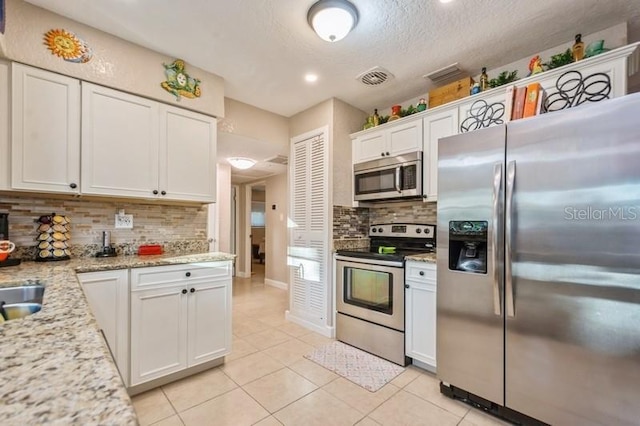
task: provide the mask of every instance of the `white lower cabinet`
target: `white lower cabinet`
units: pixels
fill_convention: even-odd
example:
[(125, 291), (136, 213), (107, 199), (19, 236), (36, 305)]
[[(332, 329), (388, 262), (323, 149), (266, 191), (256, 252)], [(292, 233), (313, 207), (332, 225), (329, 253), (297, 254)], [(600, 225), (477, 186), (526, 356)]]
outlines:
[(129, 273), (128, 269), (83, 273), (77, 275), (82, 286), (90, 307), (103, 333), (125, 385), (129, 386)]
[(416, 261), (407, 261), (405, 268), (405, 313), (406, 317), (405, 336), (406, 356), (411, 357), (420, 366), (435, 371), (436, 365), (436, 264)]
[(202, 363), (220, 358), (229, 353), (231, 348), (231, 261), (216, 262), (131, 269), (131, 385), (135, 386)]

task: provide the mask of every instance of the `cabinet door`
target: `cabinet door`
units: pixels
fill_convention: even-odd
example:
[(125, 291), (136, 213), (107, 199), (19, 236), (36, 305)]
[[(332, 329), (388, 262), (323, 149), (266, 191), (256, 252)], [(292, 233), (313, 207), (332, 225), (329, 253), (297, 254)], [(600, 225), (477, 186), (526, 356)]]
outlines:
[(152, 290), (136, 291), (131, 293), (131, 385), (137, 385), (181, 370), (187, 367), (187, 311), (188, 293), (184, 294), (185, 286), (177, 286)]
[(11, 157), (12, 189), (42, 191), (64, 193), (78, 193), (80, 184), (80, 84), (78, 80), (57, 74), (14, 63), (12, 67), (12, 150)]
[(435, 265), (416, 265), (412, 262), (407, 262), (406, 272), (407, 276), (406, 281), (407, 288), (405, 293), (406, 307), (406, 352), (408, 356), (435, 369), (436, 365), (436, 272)]
[(0, 60), (0, 190), (11, 190), (11, 170), (10, 127), (9, 123), (10, 117), (10, 83), (9, 85), (10, 63)]
[(426, 197), (425, 201), (437, 201), (437, 182), (438, 160), (438, 139), (456, 134), (458, 133), (458, 109), (455, 107), (428, 116), (423, 119), (424, 135), (423, 160), (423, 186)]
[(231, 279), (221, 281), (217, 281), (189, 286), (188, 309), (188, 349), (187, 354), (189, 367), (224, 356), (231, 352)]
[(422, 124), (422, 120), (415, 120), (410, 122), (392, 127), (387, 130), (387, 149), (385, 153), (389, 151), (389, 155), (394, 156), (406, 153), (418, 151), (422, 150), (423, 133)]
[(161, 197), (176, 200), (188, 200), (206, 202), (216, 202), (216, 119), (208, 116), (169, 106), (161, 105), (160, 134), (160, 149), (159, 153), (160, 165), (160, 182), (159, 186)]
[(82, 193), (144, 198), (153, 198), (158, 196), (158, 119), (159, 115), (157, 102), (88, 83), (82, 84)]
[(129, 289), (128, 270), (115, 270), (109, 271), (77, 274), (92, 312), (99, 326), (102, 330), (115, 362), (126, 386), (129, 382)]
[(353, 163), (357, 163), (383, 158), (386, 154), (387, 149), (385, 132), (382, 130), (377, 132), (373, 132), (359, 137), (354, 140), (355, 148), (354, 146), (355, 155)]

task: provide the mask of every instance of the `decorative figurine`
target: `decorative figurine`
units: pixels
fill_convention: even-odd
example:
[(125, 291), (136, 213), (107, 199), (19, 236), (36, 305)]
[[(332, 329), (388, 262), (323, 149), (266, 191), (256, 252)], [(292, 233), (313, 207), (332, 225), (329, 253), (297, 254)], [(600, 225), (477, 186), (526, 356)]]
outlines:
[(476, 82), (477, 83), (474, 83), (471, 89), (470, 94), (473, 95), (481, 92), (481, 90), (480, 83)]
[(374, 117), (372, 116), (368, 116), (367, 119), (366, 123), (364, 124), (363, 129), (364, 130), (374, 127)]
[(425, 111), (427, 108), (427, 106), (425, 98), (421, 98), (420, 97), (419, 102), (416, 107), (417, 111), (420, 112)]
[(542, 73), (544, 70), (542, 66), (541, 59), (539, 55), (535, 55), (530, 61), (529, 65), (529, 69), (530, 71), (529, 76), (540, 73)]
[(391, 109), (392, 113), (388, 121), (391, 121), (396, 120), (400, 118), (401, 105), (395, 105), (391, 107)]

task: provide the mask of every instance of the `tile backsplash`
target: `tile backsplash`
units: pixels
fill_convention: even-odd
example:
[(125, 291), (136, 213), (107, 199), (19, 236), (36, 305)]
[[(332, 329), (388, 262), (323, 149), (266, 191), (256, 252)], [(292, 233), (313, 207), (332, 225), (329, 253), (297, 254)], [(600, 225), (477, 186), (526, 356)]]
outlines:
[(405, 203), (394, 205), (387, 205), (383, 207), (357, 208), (353, 208), (338, 206), (334, 206), (333, 211), (333, 236), (334, 240), (367, 238), (370, 224), (385, 223), (423, 223), (436, 224), (437, 203), (429, 203), (417, 202), (412, 204)]
[[(136, 254), (138, 246), (145, 244), (162, 244), (165, 252), (183, 253), (208, 251), (207, 232), (207, 205), (164, 205), (123, 201), (98, 201), (82, 198), (72, 199), (42, 198), (35, 196), (0, 195), (0, 212), (9, 214), (9, 237), (17, 245), (15, 257), (34, 258), (36, 252), (37, 220), (40, 216), (55, 213), (67, 216), (71, 220), (69, 241), (72, 257), (92, 256), (101, 248), (102, 231), (111, 231), (111, 242), (116, 248), (119, 254)], [(114, 216), (122, 208), (126, 214), (133, 214), (133, 229), (114, 229)]]

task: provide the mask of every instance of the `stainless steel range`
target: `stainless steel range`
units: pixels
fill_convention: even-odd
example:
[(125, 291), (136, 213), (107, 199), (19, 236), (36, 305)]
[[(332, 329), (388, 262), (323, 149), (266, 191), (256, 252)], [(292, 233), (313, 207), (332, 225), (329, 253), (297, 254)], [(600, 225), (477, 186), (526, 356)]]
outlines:
[(404, 275), (405, 256), (435, 251), (435, 226), (428, 224), (377, 224), (371, 226), (369, 231), (370, 249), (356, 250), (338, 250), (336, 256), (336, 305), (337, 309), (336, 328), (337, 339), (398, 364), (406, 365), (404, 332), (405, 328)]

